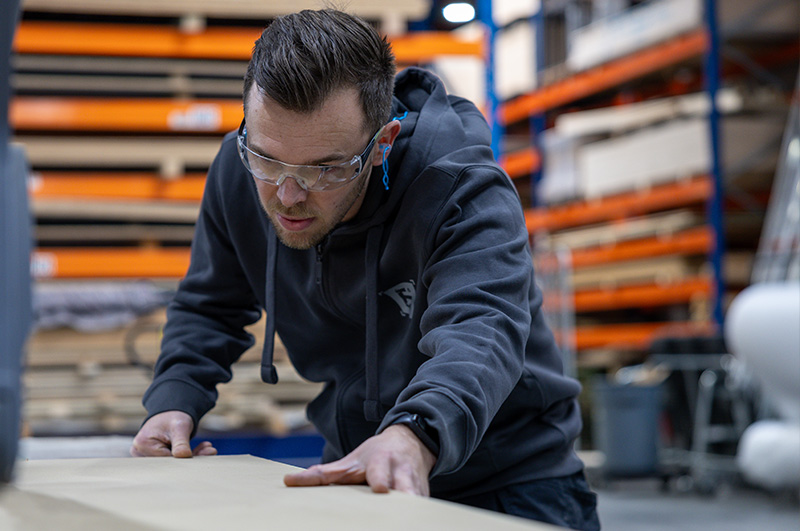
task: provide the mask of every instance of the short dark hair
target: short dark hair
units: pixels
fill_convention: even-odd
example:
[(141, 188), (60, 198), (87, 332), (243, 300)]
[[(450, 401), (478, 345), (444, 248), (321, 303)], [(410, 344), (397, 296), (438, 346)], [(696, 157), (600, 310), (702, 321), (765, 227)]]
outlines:
[(286, 109), (302, 113), (316, 111), (334, 91), (351, 86), (358, 89), (365, 118), (364, 127), (371, 131), (377, 130), (388, 121), (391, 111), (394, 77), (396, 70), (394, 56), (385, 37), (381, 37), (376, 30), (361, 18), (333, 9), (307, 10), (279, 17), (270, 23), (256, 42), (244, 80), (244, 104), (246, 110), (248, 96), (253, 83), (268, 97)]

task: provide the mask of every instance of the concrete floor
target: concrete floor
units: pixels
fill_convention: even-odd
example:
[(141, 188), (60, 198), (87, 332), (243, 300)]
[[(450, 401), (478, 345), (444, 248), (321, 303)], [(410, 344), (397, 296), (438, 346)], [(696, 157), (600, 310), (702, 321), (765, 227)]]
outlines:
[(598, 509), (603, 529), (609, 531), (781, 531), (800, 531), (800, 500), (797, 493), (771, 493), (740, 483), (724, 483), (712, 494), (701, 494), (692, 489), (681, 490), (673, 486), (664, 490), (660, 479), (611, 480), (592, 487), (598, 493)]

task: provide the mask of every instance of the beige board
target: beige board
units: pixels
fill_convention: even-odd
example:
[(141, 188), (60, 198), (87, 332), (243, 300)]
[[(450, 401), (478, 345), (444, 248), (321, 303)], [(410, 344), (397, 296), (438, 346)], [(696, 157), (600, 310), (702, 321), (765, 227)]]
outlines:
[(32, 204), (32, 213), (39, 219), (74, 219), (113, 221), (140, 222), (196, 223), (200, 208), (199, 203), (174, 202), (164, 201), (128, 201), (104, 199), (95, 200), (75, 199), (33, 199)]
[(380, 530), (472, 530), (557, 529), (551, 526), (448, 502), (398, 493), (374, 494), (365, 486), (337, 486), (302, 488), (288, 488), (283, 485), (282, 477), (297, 468), (250, 456), (216, 456), (181, 460), (168, 458), (124, 458), (47, 460), (19, 462), (16, 472), (16, 480), (0, 494), (0, 528), (11, 531), (38, 529), (58, 529), (64, 531), (98, 529), (223, 530), (271, 529)]
[(229, 78), (241, 83), (247, 67), (248, 61), (204, 59), (200, 61), (184, 59), (166, 58), (124, 57), (124, 60), (114, 57), (74, 56), (26, 54), (13, 56), (11, 60), (14, 70), (18, 72), (32, 73), (39, 72), (69, 74), (86, 74), (105, 75), (109, 74), (124, 75), (131, 75), (135, 77), (161, 75), (172, 77), (181, 77), (198, 76), (204, 78)]
[(183, 174), (186, 168), (206, 168), (210, 165), (219, 149), (222, 135), (214, 138), (136, 137), (66, 136), (32, 136), (18, 135), (13, 140), (23, 145), (30, 162), (34, 167), (49, 167), (68, 168), (72, 167), (91, 168), (157, 168), (164, 177), (177, 177)]
[(571, 249), (585, 248), (604, 245), (612, 245), (620, 242), (649, 237), (670, 235), (685, 229), (696, 226), (702, 223), (702, 216), (688, 210), (677, 210), (664, 213), (624, 219), (620, 221), (593, 225), (577, 229), (559, 231), (548, 235), (553, 246), (565, 246)]
[(84, 75), (15, 74), (12, 80), (12, 87), (17, 93), (29, 91), (43, 92), (42, 87), (54, 87), (46, 92), (62, 93), (68, 91), (97, 95), (114, 95), (120, 93), (132, 93), (154, 95), (163, 95), (168, 94), (183, 97), (194, 96), (198, 97), (221, 96), (241, 99), (243, 82), (236, 80), (214, 79), (210, 80), (189, 78), (181, 76), (161, 77)]
[(687, 278), (698, 275), (701, 271), (703, 261), (678, 256), (656, 259), (639, 260), (581, 268), (572, 273), (572, 285), (574, 290), (585, 289), (615, 287), (627, 285), (649, 283), (664, 284), (678, 282)]
[(70, 225), (66, 224), (52, 225), (38, 225), (34, 227), (34, 237), (40, 243), (45, 242), (50, 245), (63, 242), (76, 243), (96, 243), (119, 242), (149, 243), (164, 242), (190, 244), (194, 234), (194, 226), (177, 224), (173, 225), (152, 225), (141, 223), (120, 225), (100, 225), (96, 224), (88, 225), (82, 224)]
[(256, 20), (260, 17), (271, 17), (307, 9), (318, 9), (332, 5), (341, 5), (348, 12), (364, 17), (381, 19), (390, 14), (412, 19), (421, 19), (429, 15), (430, 7), (428, 0), (407, 0), (403, 2), (397, 2), (393, 0), (351, 0), (337, 4), (323, 0), (273, 0), (266, 2), (262, 0), (229, 0), (222, 2), (215, 0), (172, 0), (168, 2), (161, 0), (72, 0), (68, 3), (61, 0), (23, 0), (22, 9), (61, 12), (132, 14), (155, 16), (192, 15), (223, 17), (242, 17)]

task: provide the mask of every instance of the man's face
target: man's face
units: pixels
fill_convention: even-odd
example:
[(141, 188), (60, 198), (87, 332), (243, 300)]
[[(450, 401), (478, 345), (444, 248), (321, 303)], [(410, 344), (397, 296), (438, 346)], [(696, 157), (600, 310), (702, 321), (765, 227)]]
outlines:
[[(288, 111), (259, 92), (254, 84), (249, 95), (246, 118), (248, 147), (262, 155), (288, 164), (301, 165), (320, 165), (346, 162), (362, 152), (371, 139), (371, 133), (364, 129), (364, 120), (357, 90), (353, 88), (339, 90), (330, 96), (319, 110), (307, 114)], [(319, 243), (339, 223), (351, 219), (361, 206), (372, 167), (374, 148), (364, 162), (361, 174), (344, 186), (331, 190), (305, 191), (294, 178), (288, 177), (278, 186), (254, 179), (261, 203), (279, 238), (286, 246), (297, 249), (308, 249)]]

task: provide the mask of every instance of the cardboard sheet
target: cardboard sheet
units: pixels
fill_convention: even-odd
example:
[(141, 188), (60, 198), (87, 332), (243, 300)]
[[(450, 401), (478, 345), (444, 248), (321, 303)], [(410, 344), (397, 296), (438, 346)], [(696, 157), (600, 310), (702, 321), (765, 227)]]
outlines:
[(343, 486), (288, 488), (283, 485), (282, 477), (294, 467), (250, 456), (213, 456), (179, 460), (171, 458), (135, 458), (77, 459), (26, 461), (18, 463), (15, 482), (0, 492), (0, 530), (57, 529), (64, 531), (94, 529), (134, 530), (149, 529), (175, 530), (226, 529), (317, 529), (354, 531), (360, 529), (403, 530), (441, 529), (477, 530), (552, 529), (543, 524), (451, 503), (392, 492), (384, 495), (374, 494), (365, 486)]

